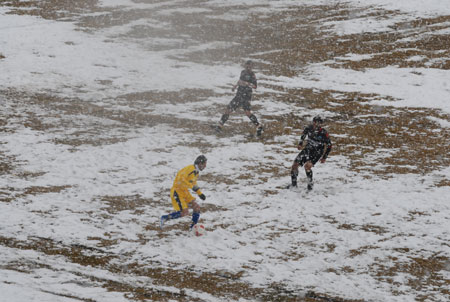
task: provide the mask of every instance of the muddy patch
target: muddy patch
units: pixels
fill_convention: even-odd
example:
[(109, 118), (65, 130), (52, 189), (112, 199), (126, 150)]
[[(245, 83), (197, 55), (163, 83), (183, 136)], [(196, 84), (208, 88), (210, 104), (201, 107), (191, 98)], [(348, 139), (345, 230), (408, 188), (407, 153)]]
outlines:
[[(122, 11), (118, 8), (99, 8), (96, 1), (14, 1), (4, 1), (0, 4), (12, 8), (11, 13), (32, 15), (52, 20), (74, 20), (81, 30), (92, 32), (150, 17), (153, 21), (143, 25), (131, 26), (128, 32), (110, 37), (112, 42), (122, 38), (136, 39), (159, 38), (173, 39), (172, 45), (145, 44), (148, 50), (182, 49), (207, 43), (217, 46), (173, 55), (176, 60), (207, 64), (236, 64), (249, 57), (257, 61), (257, 75), (295, 77), (309, 64), (327, 61), (329, 67), (357, 70), (390, 66), (449, 69), (449, 36), (439, 32), (449, 27), (450, 17), (423, 19), (393, 25), (394, 32), (352, 34), (339, 36), (318, 25), (325, 19), (330, 21), (347, 20), (356, 16), (386, 18), (399, 12), (380, 11), (368, 13), (342, 6), (331, 7), (319, 6), (262, 14), (251, 13), (239, 20), (227, 20), (221, 16), (248, 10), (247, 6), (237, 6), (192, 13), (163, 14), (165, 9), (183, 8), (184, 3), (165, 4), (161, 1), (140, 1), (149, 4), (161, 4), (156, 10), (134, 10)], [(325, 127), (330, 133), (334, 146), (330, 156), (339, 155), (350, 159), (350, 171), (368, 172), (369, 177), (387, 177), (400, 174), (421, 174), (439, 170), (450, 166), (449, 129), (437, 124), (436, 119), (450, 122), (450, 117), (438, 110), (419, 108), (400, 108), (372, 105), (375, 100), (387, 99), (380, 95), (312, 89), (288, 89), (274, 85), (265, 85), (274, 92), (255, 95), (261, 99), (273, 99), (303, 111), (324, 110), (330, 117), (326, 119)], [(8, 105), (8, 110), (0, 110), (0, 133), (13, 133), (22, 127), (56, 135), (51, 142), (76, 148), (83, 145), (107, 145), (129, 140), (134, 129), (165, 124), (190, 133), (214, 134), (208, 123), (179, 117), (175, 114), (162, 115), (154, 112), (152, 105), (159, 104), (185, 105), (220, 96), (211, 89), (189, 89), (182, 91), (148, 91), (118, 96), (113, 102), (105, 105), (46, 94), (12, 90), (2, 91), (2, 105)], [(180, 288), (175, 292), (84, 275), (85, 280), (96, 282), (108, 290), (123, 293), (126, 298), (137, 301), (197, 301), (183, 289), (193, 290), (227, 300), (245, 299), (267, 301), (349, 301), (312, 291), (305, 294), (291, 291), (282, 284), (274, 284), (267, 288), (254, 288), (240, 280), (245, 271), (234, 274), (227, 272), (204, 273), (189, 269), (172, 269), (161, 263), (118, 262), (121, 256), (105, 250), (118, 244), (117, 234), (105, 232), (104, 237), (88, 237), (94, 247), (65, 243), (46, 238), (19, 239), (0, 237), (0, 244), (5, 247), (65, 257), (67, 262), (103, 269), (115, 274), (126, 272), (131, 275), (150, 277), (156, 285)], [(391, 264), (377, 263), (369, 268), (371, 276), (392, 286), (394, 295), (403, 295), (395, 276), (408, 276), (408, 286), (420, 292), (430, 291), (430, 295), (421, 295), (417, 301), (425, 301), (450, 294), (448, 290), (449, 280), (440, 272), (448, 268), (449, 259), (440, 255), (411, 257), (405, 249), (405, 259), (393, 258)], [(279, 144), (275, 139), (283, 135), (292, 135), (292, 142), (282, 142), (283, 146), (294, 147), (303, 128), (310, 122), (312, 116), (289, 114), (261, 115), (265, 128), (262, 144), (270, 145)], [(128, 210), (140, 215), (148, 204), (169, 205), (167, 197), (158, 202), (138, 196), (100, 196), (105, 205), (102, 219)], [(239, 180), (251, 180), (257, 175), (289, 176), (288, 169), (266, 164), (257, 166), (247, 165), (242, 173), (228, 178), (205, 174), (211, 183), (237, 184)], [(71, 187), (67, 186), (30, 186), (21, 191), (7, 186), (0, 189), (0, 202), (10, 202), (20, 197), (62, 192)], [(13, 175), (23, 180), (39, 177), (41, 172), (18, 171), (19, 162), (6, 152), (0, 151), (0, 175)], [(386, 233), (385, 229), (376, 225), (338, 224), (337, 228), (343, 230), (359, 230), (378, 235)], [(248, 133), (249, 124), (230, 120), (224, 138)], [(26, 272), (42, 267), (53, 269), (43, 262), (35, 264), (10, 262), (2, 268)], [(200, 114), (208, 114), (218, 121), (225, 106), (218, 108), (202, 108)], [(349, 256), (355, 258), (379, 247), (370, 245), (349, 251)], [(207, 141), (198, 139), (185, 145), (208, 150), (211, 146)], [(302, 259), (303, 254), (292, 253), (283, 255), (289, 261)], [(355, 61), (347, 57), (349, 53), (367, 56), (364, 60)], [(332, 272), (343, 275), (354, 272), (349, 266)], [(169, 230), (185, 231), (188, 226), (181, 224), (169, 226)], [(205, 204), (204, 211), (224, 211), (221, 207)], [(409, 212), (406, 219), (414, 220), (426, 213)], [(450, 186), (449, 179), (438, 179), (435, 186)], [(337, 247), (331, 244), (323, 246), (324, 251), (333, 252)], [(142, 234), (137, 244), (145, 244), (149, 239)], [(159, 227), (149, 224), (144, 230), (155, 231)], [(116, 109), (116, 104), (128, 107), (127, 111)], [(199, 9), (202, 2), (188, 4)], [(100, 83), (107, 87), (112, 84), (106, 80)], [(267, 182), (269, 178), (261, 176), (260, 181)], [(265, 194), (277, 194), (274, 189)], [(330, 217), (330, 223), (339, 224)], [(96, 14), (83, 16), (87, 12)]]

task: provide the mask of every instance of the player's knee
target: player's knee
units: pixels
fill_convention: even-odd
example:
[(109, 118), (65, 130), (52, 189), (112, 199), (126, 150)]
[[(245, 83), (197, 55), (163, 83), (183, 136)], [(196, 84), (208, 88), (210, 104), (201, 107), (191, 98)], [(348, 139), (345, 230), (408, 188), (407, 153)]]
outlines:
[(200, 212), (200, 206), (197, 202), (193, 200), (190, 204), (190, 208), (192, 208), (194, 212)]
[(304, 167), (306, 171), (307, 171), (311, 170), (313, 166), (312, 162), (309, 161), (305, 163)]
[(189, 214), (189, 210), (190, 209), (186, 208), (182, 210), (181, 213), (181, 217), (187, 216)]

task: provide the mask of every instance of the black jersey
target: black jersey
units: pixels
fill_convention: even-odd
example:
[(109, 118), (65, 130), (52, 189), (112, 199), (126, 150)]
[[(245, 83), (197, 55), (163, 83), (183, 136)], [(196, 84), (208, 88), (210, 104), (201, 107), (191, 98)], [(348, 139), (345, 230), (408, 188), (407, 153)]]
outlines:
[(328, 132), (324, 128), (320, 127), (315, 128), (312, 124), (307, 126), (304, 130), (302, 135), (300, 139), (299, 145), (303, 144), (306, 137), (308, 138), (306, 148), (319, 150), (322, 154), (326, 145), (326, 150), (322, 157), (324, 159), (326, 159), (332, 148), (332, 144)]
[[(249, 71), (245, 69), (241, 71), (240, 80), (243, 81), (248, 82), (256, 86), (257, 86), (257, 82), (255, 74), (253, 71)], [(237, 93), (245, 95), (251, 95), (252, 93), (252, 88), (248, 86), (243, 86), (239, 85), (237, 92)]]

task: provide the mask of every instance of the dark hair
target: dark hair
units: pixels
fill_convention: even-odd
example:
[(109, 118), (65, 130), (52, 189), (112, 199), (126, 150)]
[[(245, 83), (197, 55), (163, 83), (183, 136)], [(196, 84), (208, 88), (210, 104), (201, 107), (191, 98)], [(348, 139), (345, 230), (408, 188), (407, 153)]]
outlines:
[(202, 164), (207, 162), (207, 158), (203, 155), (199, 155), (195, 160), (194, 163), (195, 165)]
[(323, 123), (323, 119), (319, 116), (315, 116), (313, 119), (313, 122)]
[(247, 60), (245, 64), (246, 65), (253, 65), (253, 61), (251, 60)]

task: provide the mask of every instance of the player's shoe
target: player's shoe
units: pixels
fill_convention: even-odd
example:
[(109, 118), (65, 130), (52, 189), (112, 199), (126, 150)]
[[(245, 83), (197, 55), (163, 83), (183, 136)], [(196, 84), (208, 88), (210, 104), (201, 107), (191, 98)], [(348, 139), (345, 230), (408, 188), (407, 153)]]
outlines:
[(297, 185), (290, 184), (285, 187), (287, 189), (292, 189), (297, 188)]
[(262, 128), (264, 127), (260, 125), (260, 127), (259, 125), (256, 131), (256, 135), (257, 137), (261, 137), (262, 134), (264, 129)]
[(217, 124), (214, 128), (214, 130), (217, 131), (215, 132), (219, 134), (222, 133), (222, 126), (218, 125)]
[(310, 191), (313, 189), (313, 182), (308, 182), (307, 186), (307, 190)]
[(163, 229), (165, 221), (165, 220), (164, 216), (161, 216), (160, 221), (160, 229)]
[(222, 133), (222, 128), (223, 126), (215, 124), (214, 125), (210, 125), (211, 129), (212, 129), (218, 134)]

